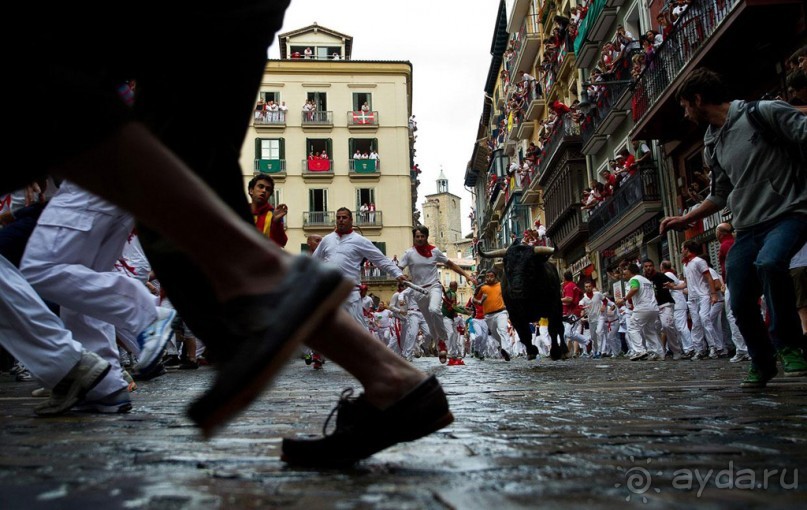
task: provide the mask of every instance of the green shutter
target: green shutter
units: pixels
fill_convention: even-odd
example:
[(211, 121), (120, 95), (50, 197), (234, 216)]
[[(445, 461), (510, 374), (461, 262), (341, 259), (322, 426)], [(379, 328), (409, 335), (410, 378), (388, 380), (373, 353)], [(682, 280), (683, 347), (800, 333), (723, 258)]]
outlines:
[(360, 106), (359, 99), (359, 95), (358, 93), (354, 93), (352, 94), (353, 98), (353, 111), (357, 111), (360, 110), (361, 104)]
[(256, 138), (255, 141), (255, 159), (261, 159), (261, 138)]
[(286, 159), (285, 158), (285, 139), (280, 137), (279, 142), (280, 146), (279, 153), (279, 158), (282, 160)]
[[(332, 138), (328, 138), (327, 141), (327, 152), (329, 156), (329, 157), (332, 161), (334, 159)], [(331, 166), (331, 169), (333, 169), (333, 166)]]

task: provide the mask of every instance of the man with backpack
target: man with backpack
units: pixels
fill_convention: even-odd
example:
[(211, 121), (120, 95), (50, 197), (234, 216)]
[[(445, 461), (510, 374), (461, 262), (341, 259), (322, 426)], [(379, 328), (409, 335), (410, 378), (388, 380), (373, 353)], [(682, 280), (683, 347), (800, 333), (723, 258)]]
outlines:
[[(783, 101), (750, 102), (729, 99), (726, 85), (718, 74), (702, 68), (690, 73), (675, 95), (689, 120), (706, 125), (704, 158), (711, 171), (711, 193), (699, 206), (685, 215), (665, 218), (660, 225), (661, 234), (670, 229), (682, 229), (692, 222), (715, 213), (727, 206), (731, 209), (737, 236), (726, 262), (732, 309), (740, 330), (747, 343), (752, 362), (748, 376), (740, 385), (751, 388), (762, 388), (777, 374), (776, 357), (781, 359), (785, 376), (807, 376), (807, 363), (800, 348), (801, 328), (795, 305), (794, 285), (788, 271), (789, 261), (807, 240), (807, 166), (803, 152), (807, 144), (807, 117)], [(770, 316), (769, 336), (762, 318), (758, 301), (763, 294)]]

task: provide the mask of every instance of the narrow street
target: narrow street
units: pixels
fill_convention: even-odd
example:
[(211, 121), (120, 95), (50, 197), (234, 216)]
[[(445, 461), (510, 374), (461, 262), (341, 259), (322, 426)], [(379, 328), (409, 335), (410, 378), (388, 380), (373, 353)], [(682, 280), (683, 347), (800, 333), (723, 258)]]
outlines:
[(803, 508), (807, 476), (806, 422), (807, 380), (777, 378), (763, 391), (740, 390), (738, 383), (748, 366), (725, 361), (633, 362), (622, 360), (524, 361), (468, 361), (465, 367), (443, 367), (433, 357), (415, 361), (420, 368), (437, 374), (447, 390), (456, 422), (437, 434), (413, 443), (396, 446), (344, 472), (289, 468), (278, 459), (281, 437), (299, 434), (317, 434), (343, 388), (353, 381), (330, 362), (319, 373), (295, 359), (271, 390), (213, 440), (205, 442), (183, 414), (184, 407), (212, 381), (213, 368), (170, 373), (153, 381), (139, 384), (131, 414), (116, 416), (70, 414), (56, 419), (35, 418), (31, 408), (39, 401), (29, 395), (37, 384), (12, 382), (8, 375), (0, 376), (0, 445), (0, 509), (50, 509), (343, 508), (433, 509), (450, 508), (624, 508), (626, 504), (644, 508), (686, 507), (711, 508)]

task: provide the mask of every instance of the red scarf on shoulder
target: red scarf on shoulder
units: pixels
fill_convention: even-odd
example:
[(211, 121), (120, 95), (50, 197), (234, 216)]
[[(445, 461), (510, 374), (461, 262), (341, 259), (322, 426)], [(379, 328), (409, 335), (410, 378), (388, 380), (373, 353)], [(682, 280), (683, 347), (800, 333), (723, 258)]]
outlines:
[(416, 245), (414, 245), (414, 247), (418, 253), (422, 256), (426, 258), (430, 258), (432, 255), (432, 251), (436, 247), (431, 245), (427, 244), (422, 246)]
[(253, 213), (255, 217), (255, 224), (258, 231), (262, 233), (264, 232), (266, 218), (268, 213), (274, 210), (273, 206), (267, 202), (266, 204), (258, 208), (257, 207)]

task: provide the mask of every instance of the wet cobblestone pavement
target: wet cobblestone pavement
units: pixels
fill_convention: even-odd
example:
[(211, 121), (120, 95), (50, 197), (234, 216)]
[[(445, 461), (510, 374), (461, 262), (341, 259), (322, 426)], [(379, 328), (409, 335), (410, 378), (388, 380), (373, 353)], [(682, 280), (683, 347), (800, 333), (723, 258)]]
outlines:
[(394, 447), (346, 471), (287, 468), (278, 458), (281, 437), (297, 434), (317, 434), (343, 388), (355, 384), (349, 376), (331, 363), (318, 373), (296, 360), (250, 410), (210, 441), (204, 441), (184, 415), (186, 405), (211, 382), (213, 369), (173, 372), (138, 386), (132, 413), (116, 416), (71, 414), (51, 419), (34, 418), (32, 408), (41, 400), (29, 397), (36, 384), (13, 382), (8, 375), (0, 376), (0, 509), (253, 509), (276, 508), (402, 509), (609, 508), (804, 508), (807, 503), (807, 379), (776, 378), (766, 390), (741, 390), (738, 385), (748, 366), (721, 360), (701, 361), (631, 362), (624, 360), (516, 361), (468, 361), (465, 367), (443, 367), (433, 357), (415, 361), (420, 368), (437, 374), (446, 389), (456, 421), (446, 429), (419, 441)]

